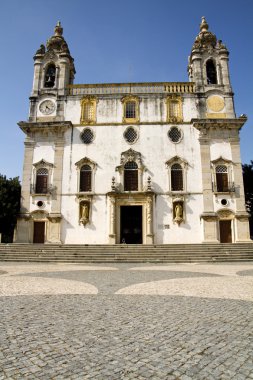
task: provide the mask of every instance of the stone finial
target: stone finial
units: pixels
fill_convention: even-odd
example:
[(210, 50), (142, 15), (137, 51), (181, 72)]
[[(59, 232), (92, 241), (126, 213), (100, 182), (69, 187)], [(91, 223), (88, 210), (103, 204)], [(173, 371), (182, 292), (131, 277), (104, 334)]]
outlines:
[(151, 185), (151, 178), (152, 177), (148, 176), (147, 181), (147, 191), (151, 191), (152, 190)]
[(111, 190), (114, 191), (116, 190), (115, 182), (115, 178), (113, 175), (112, 179)]
[(54, 35), (57, 36), (62, 36), (63, 32), (63, 28), (61, 27), (61, 23), (62, 22), (58, 21), (55, 27), (54, 32), (55, 32)]
[(200, 30), (201, 32), (205, 32), (208, 31), (209, 27), (209, 26), (205, 18), (205, 16), (202, 16), (202, 20), (200, 26)]
[(194, 49), (204, 48), (204, 49), (212, 47), (213, 48), (215, 48), (217, 42), (217, 38), (216, 37), (213, 33), (209, 31), (209, 26), (204, 16), (203, 15), (202, 20), (200, 26), (200, 31), (196, 38), (194, 43), (193, 48)]

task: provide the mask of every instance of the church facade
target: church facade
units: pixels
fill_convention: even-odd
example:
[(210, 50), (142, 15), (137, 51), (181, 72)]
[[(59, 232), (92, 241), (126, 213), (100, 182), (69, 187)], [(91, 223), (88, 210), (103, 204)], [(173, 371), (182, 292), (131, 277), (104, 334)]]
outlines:
[(34, 77), (30, 105), (29, 120), (17, 123), (26, 135), (23, 174), (21, 209), (17, 224), (15, 241), (27, 243), (97, 244), (168, 244), (213, 242), (232, 243), (249, 241), (249, 228), (244, 196), (239, 139), (239, 132), (246, 120), (246, 115), (236, 117), (230, 80), (227, 48), (210, 30), (204, 17), (192, 48), (188, 64), (189, 82), (98, 84), (73, 84), (75, 72), (74, 62), (64, 37), (60, 23), (56, 25), (54, 35), (38, 49), (34, 57)]

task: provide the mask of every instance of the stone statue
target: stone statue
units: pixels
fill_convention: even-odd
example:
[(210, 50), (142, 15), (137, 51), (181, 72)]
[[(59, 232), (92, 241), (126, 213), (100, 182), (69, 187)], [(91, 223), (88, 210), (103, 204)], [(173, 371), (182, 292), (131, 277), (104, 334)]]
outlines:
[(84, 203), (80, 205), (80, 221), (81, 223), (86, 224), (89, 220), (89, 205), (86, 203)]
[(42, 44), (41, 44), (39, 49), (37, 50), (35, 54), (37, 55), (38, 54), (45, 54), (45, 46)]
[(177, 203), (175, 207), (175, 216), (174, 220), (178, 223), (182, 222), (183, 220), (183, 209), (181, 204), (179, 203)]

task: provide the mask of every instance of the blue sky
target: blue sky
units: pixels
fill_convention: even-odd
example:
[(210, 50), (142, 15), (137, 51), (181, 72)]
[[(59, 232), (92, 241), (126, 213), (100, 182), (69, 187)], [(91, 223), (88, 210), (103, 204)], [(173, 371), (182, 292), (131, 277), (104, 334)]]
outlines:
[(244, 113), (248, 116), (248, 121), (241, 132), (241, 144), (242, 162), (247, 163), (253, 159), (253, 109), (252, 105), (253, 83), (253, 30), (252, 26), (253, 12), (253, 0), (214, 0), (210, 1), (198, 0), (183, 0), (179, 1), (165, 0), (92, 0), (0, 0), (0, 42), (1, 50), (0, 71), (1, 75), (0, 164), (0, 173), (12, 177), (22, 175), (24, 134), (18, 129), (17, 122), (28, 118), (29, 99), (33, 77), (33, 54), (52, 35), (56, 22), (60, 20), (64, 29), (64, 36), (68, 43), (71, 53), (75, 60), (76, 74), (75, 83), (137, 82), (154, 81), (188, 81), (187, 72), (187, 62), (195, 37), (198, 33), (201, 16), (206, 16), (211, 31), (215, 33), (218, 39), (222, 39), (230, 51), (230, 74), (235, 97), (236, 115)]

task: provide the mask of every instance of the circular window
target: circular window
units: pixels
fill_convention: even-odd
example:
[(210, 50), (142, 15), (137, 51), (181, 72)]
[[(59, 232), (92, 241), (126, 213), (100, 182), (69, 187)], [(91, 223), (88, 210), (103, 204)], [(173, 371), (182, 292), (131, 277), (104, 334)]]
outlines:
[(94, 139), (94, 135), (93, 131), (89, 128), (85, 128), (87, 129), (84, 129), (80, 136), (80, 137), (84, 144), (88, 144), (92, 143), (93, 139)]
[(182, 134), (180, 130), (177, 127), (173, 127), (169, 130), (168, 135), (169, 138), (172, 142), (176, 143), (180, 142), (182, 138)]
[(228, 200), (227, 199), (223, 199), (222, 198), (221, 203), (223, 206), (227, 206), (228, 204)]
[(138, 136), (136, 131), (133, 127), (129, 127), (129, 129), (128, 127), (124, 133), (124, 137), (127, 142), (131, 144), (132, 144), (136, 141)]
[(38, 207), (42, 207), (44, 204), (42, 201), (38, 201), (37, 204)]

